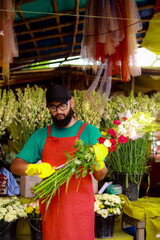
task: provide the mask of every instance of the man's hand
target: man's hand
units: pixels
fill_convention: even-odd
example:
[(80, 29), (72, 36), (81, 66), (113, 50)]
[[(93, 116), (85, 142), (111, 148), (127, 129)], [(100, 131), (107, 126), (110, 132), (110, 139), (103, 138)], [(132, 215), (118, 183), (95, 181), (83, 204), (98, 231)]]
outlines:
[(27, 170), (25, 172), (26, 174), (31, 176), (39, 174), (39, 177), (42, 178), (46, 178), (53, 174), (55, 171), (56, 167), (53, 167), (48, 163), (43, 162), (45, 163), (35, 164), (29, 164)]
[(106, 148), (103, 144), (97, 143), (94, 145), (93, 146), (95, 154), (95, 160), (98, 162), (99, 166), (99, 167), (96, 166), (94, 167), (96, 171), (98, 171), (104, 168), (105, 164), (104, 163), (104, 158), (107, 156), (108, 152), (108, 148)]

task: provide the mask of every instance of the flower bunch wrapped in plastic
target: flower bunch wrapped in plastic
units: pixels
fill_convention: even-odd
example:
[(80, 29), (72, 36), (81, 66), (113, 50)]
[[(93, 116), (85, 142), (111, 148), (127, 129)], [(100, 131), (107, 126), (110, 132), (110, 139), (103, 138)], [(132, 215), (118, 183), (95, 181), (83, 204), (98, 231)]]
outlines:
[[(93, 174), (95, 167), (97, 170), (100, 166), (99, 162), (96, 161), (97, 157), (99, 160), (103, 159), (107, 156), (108, 152), (108, 148), (106, 147), (102, 144), (96, 143), (98, 144), (91, 146), (93, 145), (89, 144), (83, 145), (83, 141), (81, 140), (76, 140), (75, 146), (75, 151), (71, 153), (66, 152), (67, 160), (67, 161), (62, 167), (58, 168), (57, 169), (52, 175), (42, 181), (32, 188), (35, 194), (36, 194), (36, 198), (34, 199), (42, 199), (42, 202), (46, 202), (46, 209), (47, 209), (53, 196), (55, 195), (57, 190), (59, 189), (61, 185), (66, 184), (66, 192), (69, 184), (70, 179), (74, 174), (76, 178), (82, 179), (80, 177), (84, 177), (88, 174), (86, 173)], [(102, 145), (104, 146), (103, 148)]]
[(24, 205), (26, 207), (26, 211), (27, 215), (30, 219), (40, 218), (41, 216), (39, 204), (39, 203), (38, 199), (37, 201), (29, 203)]
[(118, 215), (120, 215), (121, 214), (122, 206), (124, 203), (120, 198), (119, 196), (113, 194), (109, 194), (105, 193), (106, 194), (95, 194), (95, 200), (94, 207), (94, 211), (99, 214), (104, 218), (107, 218), (109, 214)]
[(27, 217), (26, 208), (20, 201), (18, 197), (1, 197), (0, 200), (0, 221), (7, 222), (11, 222), (16, 220), (22, 217)]
[[(106, 139), (111, 142), (111, 146), (108, 150), (110, 152), (107, 157), (107, 163), (109, 168), (111, 172), (127, 173), (127, 180), (129, 175), (132, 181), (136, 182), (135, 178), (136, 174), (147, 172), (148, 167), (147, 164), (147, 160), (146, 156), (148, 143), (148, 134), (159, 129), (160, 129), (160, 125), (155, 123), (155, 118), (149, 113), (140, 112), (134, 114), (129, 118), (123, 117), (123, 121), (121, 122), (118, 120), (113, 120), (115, 128), (105, 130), (100, 133), (102, 133), (102, 137), (98, 139), (100, 143), (105, 143)], [(139, 176), (142, 177), (142, 175)]]

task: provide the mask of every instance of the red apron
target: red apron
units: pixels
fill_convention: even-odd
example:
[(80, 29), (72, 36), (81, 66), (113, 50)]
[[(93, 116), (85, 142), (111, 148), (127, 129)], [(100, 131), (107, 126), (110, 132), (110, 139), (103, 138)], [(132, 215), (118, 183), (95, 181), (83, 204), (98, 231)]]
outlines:
[[(64, 183), (60, 188), (60, 189), (52, 199), (47, 212), (45, 220), (44, 221), (45, 211), (45, 203), (41, 204), (40, 206), (42, 217), (43, 240), (94, 240), (94, 195), (92, 182), (91, 175), (88, 173), (86, 177), (77, 179), (72, 175), (67, 192), (65, 189), (66, 185)], [(57, 166), (61, 165), (65, 163), (67, 159), (64, 151), (72, 152), (76, 150), (73, 148), (76, 139), (80, 136), (84, 129), (87, 124), (83, 124), (79, 130), (76, 136), (72, 137), (57, 138), (50, 136), (51, 130), (50, 126), (47, 128), (48, 132), (48, 136), (46, 139), (42, 154), (42, 161), (50, 163), (53, 166)]]

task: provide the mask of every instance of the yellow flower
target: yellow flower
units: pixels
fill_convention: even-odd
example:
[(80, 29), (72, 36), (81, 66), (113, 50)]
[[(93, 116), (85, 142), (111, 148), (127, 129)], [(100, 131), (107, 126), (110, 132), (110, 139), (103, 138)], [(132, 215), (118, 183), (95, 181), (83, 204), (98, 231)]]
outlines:
[(104, 208), (105, 206), (102, 204), (100, 204), (100, 208)]
[(36, 206), (35, 211), (35, 212), (38, 216), (40, 213), (40, 211), (39, 206)]
[(114, 210), (110, 208), (109, 211), (109, 213), (112, 213), (113, 211)]
[(26, 206), (26, 213), (28, 213), (28, 214), (33, 212), (34, 208), (32, 206), (28, 206), (27, 208)]
[(107, 132), (103, 131), (101, 131), (101, 134), (104, 136), (108, 134)]

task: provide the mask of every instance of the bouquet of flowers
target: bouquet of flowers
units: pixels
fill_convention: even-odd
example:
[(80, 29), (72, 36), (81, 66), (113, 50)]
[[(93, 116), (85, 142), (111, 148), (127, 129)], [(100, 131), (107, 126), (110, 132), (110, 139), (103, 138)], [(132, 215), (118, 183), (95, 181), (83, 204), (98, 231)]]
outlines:
[(76, 140), (75, 149), (75, 151), (71, 153), (66, 153), (67, 159), (68, 159), (66, 163), (61, 167), (56, 170), (55, 173), (50, 176), (42, 181), (32, 188), (35, 194), (36, 194), (36, 198), (34, 199), (43, 199), (42, 202), (47, 202), (46, 205), (46, 209), (47, 209), (53, 196), (57, 193), (56, 192), (62, 184), (66, 183), (66, 192), (67, 190), (70, 179), (74, 174), (76, 178), (82, 179), (79, 177), (84, 177), (88, 174), (86, 173), (92, 174), (94, 170), (95, 166), (97, 168), (99, 168), (100, 164), (94, 159), (97, 157), (97, 159), (103, 159), (107, 156), (108, 152), (108, 148), (103, 145), (105, 144), (102, 144), (98, 143), (94, 145), (88, 144), (84, 145), (83, 141), (79, 139), (80, 140)]
[(41, 218), (41, 215), (39, 205), (39, 201), (34, 201), (36, 202), (32, 202), (24, 205), (26, 208), (26, 212), (29, 219), (34, 219)]
[(95, 198), (94, 209), (95, 213), (96, 213), (100, 214), (103, 218), (107, 218), (109, 214), (118, 215), (120, 215), (121, 214), (122, 206), (124, 203), (124, 201), (121, 201), (120, 197), (116, 195), (112, 194), (108, 194), (106, 193), (104, 194), (95, 194)]
[(21, 204), (19, 198), (17, 197), (1, 197), (0, 200), (0, 221), (5, 222), (11, 222), (16, 220), (22, 217), (27, 217), (26, 208), (25, 206)]
[(123, 173), (127, 173), (126, 186), (128, 181), (128, 176), (130, 176), (132, 182), (136, 182), (136, 174), (147, 172), (148, 167), (147, 164), (146, 154), (147, 144), (147, 133), (149, 133), (160, 129), (160, 125), (154, 123), (155, 118), (151, 117), (150, 113), (139, 112), (134, 114), (129, 118), (123, 117), (123, 123), (118, 120), (113, 120), (115, 128), (105, 130), (101, 132), (103, 136), (98, 139), (100, 143), (105, 142), (107, 138), (111, 143), (111, 147), (108, 149), (110, 153), (109, 153), (107, 158), (107, 162), (109, 169), (113, 172)]

